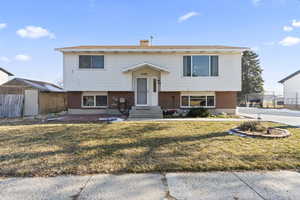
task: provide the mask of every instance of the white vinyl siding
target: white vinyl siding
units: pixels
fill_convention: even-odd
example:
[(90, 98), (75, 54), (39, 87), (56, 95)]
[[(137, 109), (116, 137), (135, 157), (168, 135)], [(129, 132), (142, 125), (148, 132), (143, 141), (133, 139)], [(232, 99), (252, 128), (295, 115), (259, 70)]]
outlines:
[(161, 72), (158, 80), (159, 86), (159, 91), (237, 91), (241, 91), (241, 55), (239, 54), (218, 55), (219, 65), (219, 75), (214, 77), (183, 77), (183, 54), (166, 54), (154, 53), (150, 54), (142, 53), (132, 54), (120, 53), (106, 53), (104, 56), (105, 69), (92, 70), (90, 69), (78, 69), (79, 61), (78, 57), (81, 53), (64, 53), (64, 73), (63, 77), (64, 83), (64, 89), (68, 91), (134, 91), (133, 77), (133, 73), (124, 73), (122, 70), (129, 66), (131, 66), (146, 62), (161, 66), (168, 69), (169, 73)]

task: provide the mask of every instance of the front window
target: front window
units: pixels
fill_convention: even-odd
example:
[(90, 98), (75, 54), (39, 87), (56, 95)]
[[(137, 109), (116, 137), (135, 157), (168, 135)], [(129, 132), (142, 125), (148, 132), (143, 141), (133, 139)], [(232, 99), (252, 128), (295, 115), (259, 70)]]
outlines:
[(107, 96), (103, 95), (86, 95), (85, 97), (85, 94), (82, 98), (82, 106), (85, 107), (106, 107), (107, 105)]
[(183, 74), (185, 77), (189, 77), (210, 76), (218, 76), (219, 72), (218, 67), (218, 56), (208, 56), (199, 55), (195, 56), (184, 56), (183, 59)]
[(181, 106), (184, 107), (215, 107), (215, 96), (181, 96)]
[(104, 69), (104, 56), (102, 55), (80, 55), (79, 58), (79, 68), (85, 69), (92, 68), (100, 69)]

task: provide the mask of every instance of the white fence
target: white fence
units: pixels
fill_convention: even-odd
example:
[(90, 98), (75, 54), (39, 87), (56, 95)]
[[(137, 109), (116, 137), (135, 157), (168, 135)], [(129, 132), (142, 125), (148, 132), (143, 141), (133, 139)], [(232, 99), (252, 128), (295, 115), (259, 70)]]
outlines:
[(11, 118), (18, 117), (22, 116), (23, 104), (24, 97), (23, 95), (11, 94), (0, 94), (0, 118)]

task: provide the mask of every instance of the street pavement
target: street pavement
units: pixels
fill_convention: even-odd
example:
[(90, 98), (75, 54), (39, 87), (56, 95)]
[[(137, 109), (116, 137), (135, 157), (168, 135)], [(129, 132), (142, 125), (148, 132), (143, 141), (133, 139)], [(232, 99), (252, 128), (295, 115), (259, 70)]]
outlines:
[(293, 171), (275, 171), (269, 172), (263, 171), (261, 172), (219, 172), (197, 173), (136, 174), (125, 174), (119, 175), (103, 174), (84, 176), (63, 176), (44, 178), (40, 177), (34, 178), (8, 178), (0, 179), (0, 199), (3, 200), (147, 200), (230, 200), (300, 200), (300, 173)]
[(253, 118), (258, 118), (258, 117), (265, 121), (271, 121), (285, 124), (293, 126), (300, 127), (300, 111), (296, 111), (285, 109), (269, 109), (251, 108), (239, 107), (238, 109), (238, 113), (239, 115), (248, 117)]

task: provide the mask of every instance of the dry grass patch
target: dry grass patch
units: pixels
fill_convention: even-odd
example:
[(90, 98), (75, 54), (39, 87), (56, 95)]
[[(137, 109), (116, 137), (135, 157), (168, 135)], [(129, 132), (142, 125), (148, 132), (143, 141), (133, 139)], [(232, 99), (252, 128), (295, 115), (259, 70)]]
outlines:
[[(124, 172), (185, 171), (237, 170), (276, 169), (295, 169), (300, 167), (300, 129), (285, 126), (293, 134), (290, 138), (275, 139), (244, 138), (227, 134), (228, 130), (237, 126), (239, 122), (121, 122), (123, 123), (103, 124), (88, 123), (82, 124), (47, 124), (25, 125), (14, 125), (0, 126), (0, 176), (52, 176), (64, 174), (120, 173)], [(267, 123), (271, 126), (279, 126), (278, 124)]]

